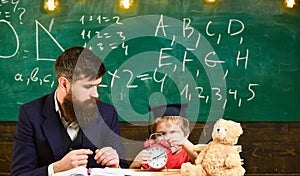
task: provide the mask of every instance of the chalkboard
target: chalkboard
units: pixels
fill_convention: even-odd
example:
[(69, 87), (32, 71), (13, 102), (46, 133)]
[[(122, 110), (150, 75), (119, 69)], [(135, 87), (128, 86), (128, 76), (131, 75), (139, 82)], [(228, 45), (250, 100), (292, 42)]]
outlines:
[(285, 8), (282, 1), (236, 0), (228, 0), (210, 4), (197, 0), (154, 0), (150, 1), (136, 0), (128, 10), (119, 7), (119, 0), (58, 0), (59, 5), (57, 10), (50, 12), (44, 9), (44, 1), (5, 0), (0, 2), (0, 84), (1, 88), (0, 121), (16, 121), (18, 117), (18, 108), (23, 104), (55, 90), (56, 84), (53, 68), (56, 57), (63, 51), (71, 46), (77, 45), (89, 48), (103, 59), (108, 71), (99, 87), (100, 99), (115, 106), (118, 110), (120, 122), (148, 121), (148, 107), (168, 103), (188, 102), (187, 116), (190, 120), (202, 122), (215, 120), (223, 116), (238, 121), (300, 121), (300, 11), (298, 6), (292, 9)]

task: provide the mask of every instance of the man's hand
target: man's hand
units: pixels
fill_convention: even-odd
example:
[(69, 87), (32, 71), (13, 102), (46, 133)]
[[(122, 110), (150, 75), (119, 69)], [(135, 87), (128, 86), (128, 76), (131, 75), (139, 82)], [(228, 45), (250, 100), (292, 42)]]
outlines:
[(105, 147), (101, 149), (97, 149), (95, 152), (95, 156), (94, 159), (95, 159), (97, 163), (103, 166), (109, 167), (113, 167), (115, 168), (119, 167), (119, 157), (117, 151), (115, 150), (111, 147)]
[(67, 170), (81, 166), (86, 167), (88, 162), (88, 155), (92, 155), (93, 153), (94, 152), (89, 149), (78, 149), (80, 150), (75, 150), (71, 151), (60, 160), (54, 163), (53, 166), (54, 173), (63, 171)]

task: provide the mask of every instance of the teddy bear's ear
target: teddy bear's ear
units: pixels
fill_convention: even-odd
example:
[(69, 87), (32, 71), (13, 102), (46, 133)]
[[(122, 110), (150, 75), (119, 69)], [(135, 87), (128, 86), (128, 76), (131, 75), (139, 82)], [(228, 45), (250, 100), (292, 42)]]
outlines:
[(229, 127), (232, 129), (237, 136), (239, 136), (243, 134), (243, 130), (240, 123), (230, 120), (226, 120), (222, 118), (221, 118), (214, 124), (216, 125), (223, 124), (227, 124), (232, 127)]
[(221, 118), (219, 119), (215, 122), (214, 126), (218, 126), (218, 124), (222, 123), (227, 120), (224, 120), (226, 119)]
[(218, 120), (216, 121), (219, 122), (219, 123), (225, 121), (225, 119), (221, 118)]
[(237, 137), (241, 136), (243, 134), (243, 130), (241, 124), (237, 122), (231, 121), (232, 126), (231, 124), (232, 131), (236, 136)]

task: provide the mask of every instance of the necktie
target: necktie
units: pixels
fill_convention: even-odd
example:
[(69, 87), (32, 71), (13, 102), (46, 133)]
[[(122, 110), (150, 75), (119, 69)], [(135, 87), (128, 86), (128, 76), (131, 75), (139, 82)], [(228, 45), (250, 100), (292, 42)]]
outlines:
[(67, 132), (70, 137), (73, 142), (75, 138), (76, 139), (79, 129), (79, 127), (78, 123), (74, 122), (73, 122), (67, 126)]

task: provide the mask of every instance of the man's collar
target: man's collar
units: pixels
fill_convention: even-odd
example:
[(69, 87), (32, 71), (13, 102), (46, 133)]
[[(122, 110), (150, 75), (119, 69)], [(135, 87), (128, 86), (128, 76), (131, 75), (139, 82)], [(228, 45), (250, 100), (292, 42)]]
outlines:
[(55, 91), (54, 95), (55, 109), (56, 112), (59, 112), (60, 117), (61, 116), (61, 112), (58, 104), (57, 96), (57, 92)]
[(77, 128), (78, 126), (78, 125), (77, 121), (75, 121), (70, 124), (69, 124), (65, 118), (63, 116), (62, 118), (61, 109), (60, 109), (56, 96), (57, 98), (57, 93), (55, 90), (54, 97), (55, 107), (55, 111), (59, 113), (59, 116), (62, 122), (65, 127), (65, 128), (70, 125), (74, 128)]

